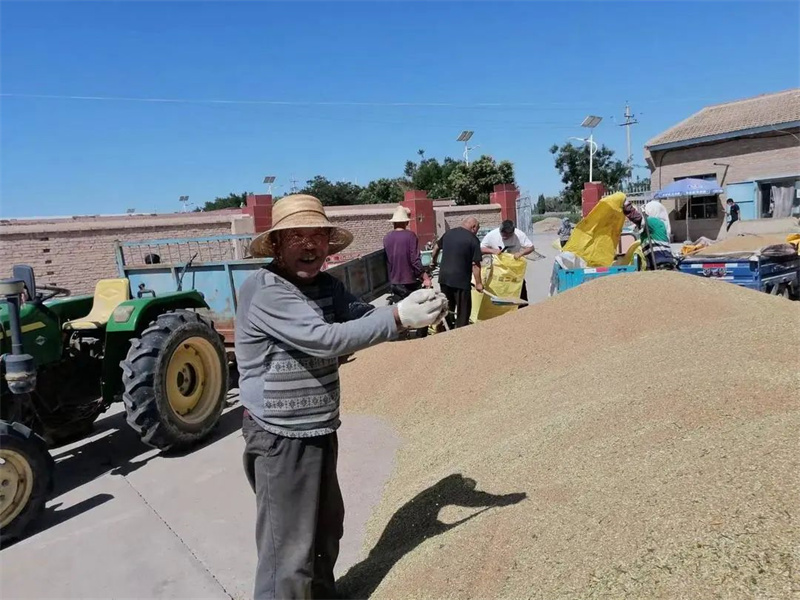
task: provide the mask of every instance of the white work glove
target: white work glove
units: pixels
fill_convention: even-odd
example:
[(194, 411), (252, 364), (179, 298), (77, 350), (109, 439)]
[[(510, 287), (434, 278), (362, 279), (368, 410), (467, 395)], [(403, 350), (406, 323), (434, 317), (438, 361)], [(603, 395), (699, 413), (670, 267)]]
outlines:
[(443, 318), (447, 308), (447, 301), (444, 296), (435, 292), (431, 289), (421, 289), (414, 292), (397, 304), (398, 315), (401, 325), (408, 329), (417, 329), (430, 326)]
[(437, 298), (441, 300), (442, 304), (442, 308), (438, 316), (432, 325), (436, 326), (445, 319), (448, 313), (449, 308), (449, 304), (446, 296), (440, 292), (436, 294)]

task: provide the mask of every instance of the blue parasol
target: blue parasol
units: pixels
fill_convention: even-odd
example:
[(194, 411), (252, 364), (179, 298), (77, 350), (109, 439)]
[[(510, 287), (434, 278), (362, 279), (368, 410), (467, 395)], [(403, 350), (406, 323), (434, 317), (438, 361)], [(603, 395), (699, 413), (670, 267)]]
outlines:
[(668, 185), (654, 194), (654, 199), (671, 198), (678, 198), (683, 197), (687, 198), (686, 223), (686, 237), (689, 242), (689, 226), (690, 212), (688, 204), (689, 198), (697, 196), (708, 196), (720, 194), (724, 192), (723, 188), (719, 185), (715, 179), (710, 180), (691, 178), (685, 178), (674, 182)]
[(725, 191), (719, 186), (716, 180), (706, 180), (691, 178), (686, 178), (674, 182), (654, 193), (655, 199), (681, 197), (706, 196), (720, 194)]

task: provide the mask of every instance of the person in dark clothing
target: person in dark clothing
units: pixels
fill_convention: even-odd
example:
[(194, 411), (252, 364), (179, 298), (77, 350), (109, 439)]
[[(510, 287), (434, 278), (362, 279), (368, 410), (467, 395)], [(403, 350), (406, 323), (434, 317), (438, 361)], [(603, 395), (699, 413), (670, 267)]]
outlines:
[[(479, 292), (483, 291), (480, 266), (482, 254), (477, 234), (480, 222), (474, 217), (467, 217), (459, 227), (447, 231), (434, 245), (431, 264), (435, 267), (440, 252), (444, 252), (439, 274), (439, 282), (442, 292), (447, 297), (449, 314), (447, 323), (454, 327), (468, 326), (472, 307), (471, 286), (473, 275), (475, 279), (475, 289)], [(455, 312), (455, 320), (450, 316)]]
[(739, 220), (740, 210), (739, 206), (730, 198), (726, 201), (729, 208), (728, 217), (728, 223), (726, 231), (729, 231), (731, 227), (735, 222)]
[(243, 406), (244, 470), (257, 498), (255, 533), (258, 557), (253, 598), (336, 598), (334, 568), (343, 531), (344, 508), (336, 471), (338, 454), (337, 431), (340, 425), (340, 387), (337, 358), (395, 338), (403, 331), (433, 325), (446, 316), (447, 299), (430, 289), (418, 290), (394, 306), (376, 308), (360, 301), (346, 290), (341, 280), (320, 271), (328, 255), (340, 252), (353, 240), (352, 234), (330, 223), (319, 200), (309, 195), (290, 195), (273, 204), (273, 228), (255, 238), (249, 246), (254, 257), (273, 257), (270, 264), (252, 274), (240, 287), (236, 319), (235, 352), (239, 375), (240, 400)]

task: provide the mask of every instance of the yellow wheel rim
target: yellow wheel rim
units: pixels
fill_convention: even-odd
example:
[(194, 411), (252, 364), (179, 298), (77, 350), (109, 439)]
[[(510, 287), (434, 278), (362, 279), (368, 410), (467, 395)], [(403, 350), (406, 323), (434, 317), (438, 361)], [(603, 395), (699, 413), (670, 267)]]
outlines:
[(169, 404), (177, 418), (188, 424), (198, 424), (205, 420), (214, 410), (218, 401), (222, 379), (222, 368), (215, 348), (212, 343), (202, 337), (192, 337), (182, 342), (171, 356), (168, 364), (166, 378), (166, 387)]
[(34, 479), (32, 469), (29, 462), (22, 454), (10, 449), (0, 449), (0, 527), (4, 528), (14, 520), (23, 510), (29, 501), (33, 488)]

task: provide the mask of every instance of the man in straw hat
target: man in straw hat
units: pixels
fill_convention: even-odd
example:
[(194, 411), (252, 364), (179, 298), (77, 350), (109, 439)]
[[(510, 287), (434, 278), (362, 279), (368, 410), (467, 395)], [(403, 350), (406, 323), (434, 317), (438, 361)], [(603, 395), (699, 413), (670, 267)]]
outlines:
[(404, 298), (421, 287), (432, 288), (431, 278), (422, 265), (421, 255), (419, 247), (419, 240), (416, 234), (408, 229), (410, 218), (408, 209), (402, 206), (398, 206), (390, 220), (393, 225), (393, 230), (384, 237), (383, 244), (387, 259), (391, 290), (394, 295), (400, 298)]
[(257, 498), (256, 537), (258, 560), (254, 594), (256, 598), (336, 598), (333, 571), (343, 530), (343, 504), (336, 471), (340, 392), (337, 357), (395, 338), (401, 330), (431, 326), (441, 320), (446, 312), (446, 300), (429, 289), (416, 291), (396, 305), (376, 309), (357, 300), (336, 277), (320, 272), (327, 256), (340, 252), (352, 242), (353, 234), (330, 223), (319, 200), (309, 195), (290, 195), (273, 204), (273, 228), (251, 241), (252, 256), (271, 257), (273, 261), (249, 277), (240, 288), (236, 320), (235, 349), (239, 372), (240, 399), (245, 409), (243, 423), (245, 472)]

